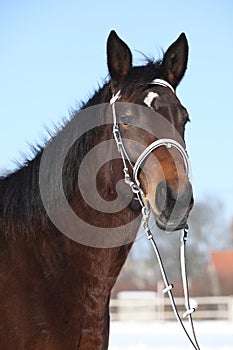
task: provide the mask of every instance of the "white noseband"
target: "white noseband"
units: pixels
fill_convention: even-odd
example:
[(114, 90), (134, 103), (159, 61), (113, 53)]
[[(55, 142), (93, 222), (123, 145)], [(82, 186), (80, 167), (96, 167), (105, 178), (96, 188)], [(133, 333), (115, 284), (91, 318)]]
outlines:
[(138, 177), (138, 172), (142, 164), (146, 159), (152, 151), (159, 147), (164, 146), (168, 148), (174, 147), (175, 148), (179, 151), (182, 156), (184, 163), (185, 169), (187, 176), (188, 177), (189, 177), (190, 171), (190, 164), (188, 156), (186, 150), (176, 141), (172, 139), (167, 138), (163, 138), (153, 142), (141, 153), (136, 162), (133, 168), (133, 176), (135, 181), (138, 186), (140, 186), (140, 183)]

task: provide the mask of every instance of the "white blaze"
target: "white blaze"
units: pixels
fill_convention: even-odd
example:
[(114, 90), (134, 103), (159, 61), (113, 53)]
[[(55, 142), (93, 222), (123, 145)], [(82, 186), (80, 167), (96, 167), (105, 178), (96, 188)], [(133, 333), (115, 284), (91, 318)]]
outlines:
[(152, 108), (151, 105), (154, 99), (158, 97), (159, 95), (157, 93), (153, 92), (149, 92), (147, 96), (145, 97), (144, 102), (149, 108)]

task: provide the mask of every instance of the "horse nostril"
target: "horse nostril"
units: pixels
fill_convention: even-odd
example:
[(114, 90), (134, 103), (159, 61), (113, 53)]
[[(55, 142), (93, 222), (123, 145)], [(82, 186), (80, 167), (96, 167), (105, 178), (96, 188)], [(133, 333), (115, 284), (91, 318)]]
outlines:
[(193, 193), (192, 186), (189, 182), (186, 186), (185, 193), (186, 193), (186, 197), (184, 202), (186, 203), (186, 207), (188, 205), (190, 211), (192, 209), (194, 202)]
[(166, 207), (167, 195), (167, 187), (165, 182), (162, 182), (157, 186), (155, 199), (158, 210), (162, 212)]

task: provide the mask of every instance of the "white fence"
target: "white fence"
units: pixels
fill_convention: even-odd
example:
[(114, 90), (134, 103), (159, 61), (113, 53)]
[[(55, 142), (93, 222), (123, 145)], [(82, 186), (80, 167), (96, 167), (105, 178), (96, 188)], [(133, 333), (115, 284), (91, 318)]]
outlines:
[[(163, 298), (155, 296), (152, 298), (151, 296), (146, 298), (140, 297), (135, 297), (115, 299), (111, 299), (110, 306), (111, 320), (122, 321), (143, 321), (166, 320), (171, 320), (175, 318), (168, 298)], [(222, 296), (217, 297), (211, 296), (209, 297), (196, 297), (190, 300), (191, 306), (195, 307), (196, 311), (193, 315), (194, 319), (205, 320), (233, 320), (233, 296)], [(181, 316), (185, 310), (184, 307), (184, 298), (176, 298), (176, 304)]]

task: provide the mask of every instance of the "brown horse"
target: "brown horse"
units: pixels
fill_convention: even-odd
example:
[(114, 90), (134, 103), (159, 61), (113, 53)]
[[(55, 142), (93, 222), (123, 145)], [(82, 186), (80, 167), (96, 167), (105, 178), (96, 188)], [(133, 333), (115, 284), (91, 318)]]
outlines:
[[(108, 349), (109, 327), (109, 304), (110, 294), (135, 238), (141, 219), (139, 201), (132, 197), (130, 189), (123, 182), (123, 160), (119, 157), (112, 131), (112, 106), (115, 106), (115, 115), (128, 157), (125, 161), (132, 177), (131, 162), (133, 167), (143, 149), (162, 137), (172, 139), (184, 146), (184, 129), (189, 116), (174, 92), (187, 68), (188, 48), (186, 37), (183, 33), (167, 50), (162, 60), (154, 62), (150, 60), (143, 66), (132, 67), (132, 54), (127, 45), (112, 30), (107, 41), (107, 56), (110, 79), (94, 95), (48, 143), (43, 149), (37, 149), (34, 159), (26, 162), (20, 169), (0, 179), (0, 350), (70, 350), (74, 349), (93, 350)], [(141, 165), (138, 174), (140, 186), (143, 191), (142, 200), (148, 202), (154, 213), (157, 224), (161, 229), (176, 230), (184, 227), (193, 203), (191, 186), (185, 168), (182, 155), (176, 148), (160, 144)], [(107, 203), (104, 209), (98, 209), (102, 202)], [(111, 107), (110, 102), (113, 95), (117, 97)], [(98, 195), (91, 189), (94, 182)], [(64, 209), (65, 200), (71, 211)], [(96, 171), (96, 163), (102, 165)], [(76, 133), (82, 129), (81, 136)], [(65, 196), (60, 195), (62, 188)]]

